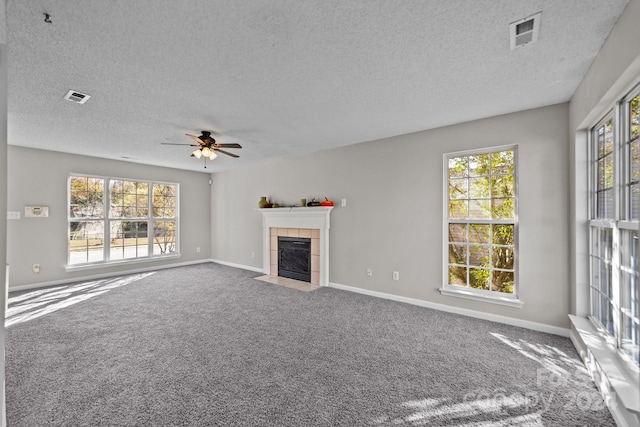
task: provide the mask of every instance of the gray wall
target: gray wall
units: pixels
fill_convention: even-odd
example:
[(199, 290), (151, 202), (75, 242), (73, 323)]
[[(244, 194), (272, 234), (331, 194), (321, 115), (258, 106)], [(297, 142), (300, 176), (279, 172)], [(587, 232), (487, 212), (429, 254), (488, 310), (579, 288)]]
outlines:
[[(87, 277), (162, 265), (192, 262), (210, 258), (210, 201), (209, 174), (136, 164), (13, 146), (8, 147), (8, 194), (7, 211), (21, 211), (21, 220), (7, 220), (7, 261), (10, 265), (10, 287), (77, 279)], [(159, 261), (150, 261), (133, 264), (66, 272), (67, 254), (67, 178), (72, 173), (91, 174), (114, 177), (175, 182), (180, 184), (180, 251), (183, 257)], [(24, 218), (25, 205), (49, 205), (49, 218)], [(42, 271), (37, 275), (32, 272), (32, 265), (38, 263)], [(201, 253), (195, 252), (199, 245)]]
[(571, 249), (571, 313), (585, 317), (589, 310), (588, 282), (589, 278), (587, 220), (588, 189), (587, 184), (587, 135), (588, 129), (614, 107), (615, 102), (640, 82), (640, 24), (640, 0), (631, 0), (610, 34), (574, 95), (570, 104), (570, 127), (571, 207), (571, 241), (573, 245)]
[[(279, 203), (292, 204), (304, 197), (325, 195), (337, 201), (346, 197), (347, 207), (336, 206), (331, 215), (330, 248), (330, 282), (345, 285), (562, 327), (568, 327), (567, 315), (569, 307), (568, 174), (568, 104), (562, 104), (462, 124), (295, 157), (267, 160), (246, 168), (214, 174), (212, 189), (212, 259), (257, 268), (262, 268), (262, 219), (256, 205), (260, 196), (268, 196)], [(442, 281), (443, 197), (443, 154), (450, 152), (518, 143), (519, 156), (520, 238), (520, 296), (525, 305), (521, 309), (443, 296), (437, 291)], [(391, 281), (392, 270), (400, 271), (400, 281)], [(373, 268), (373, 277), (366, 277), (366, 268)]]

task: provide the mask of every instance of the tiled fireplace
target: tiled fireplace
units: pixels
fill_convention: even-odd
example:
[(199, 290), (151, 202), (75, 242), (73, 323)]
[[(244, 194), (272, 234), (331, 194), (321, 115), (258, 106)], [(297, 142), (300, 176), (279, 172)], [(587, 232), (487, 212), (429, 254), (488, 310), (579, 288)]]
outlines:
[(272, 208), (260, 209), (263, 216), (263, 273), (273, 276), (278, 276), (278, 236), (311, 238), (311, 283), (322, 286), (328, 286), (329, 276), (329, 243), (330, 213), (333, 207), (302, 207), (298, 208)]
[(317, 285), (319, 284), (320, 250), (319, 239), (320, 233), (320, 229), (294, 228), (280, 228), (270, 227), (270, 268), (266, 275), (279, 276), (278, 263), (278, 237), (285, 237), (306, 238), (311, 239), (311, 278), (310, 283)]

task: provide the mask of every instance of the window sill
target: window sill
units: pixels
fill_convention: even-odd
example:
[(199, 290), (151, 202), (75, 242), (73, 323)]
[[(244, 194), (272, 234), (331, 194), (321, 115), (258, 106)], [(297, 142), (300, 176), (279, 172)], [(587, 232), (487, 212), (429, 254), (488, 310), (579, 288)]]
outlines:
[(513, 297), (499, 296), (481, 294), (476, 292), (465, 289), (455, 289), (451, 287), (438, 289), (442, 295), (473, 300), (483, 302), (507, 306), (517, 308), (521, 308), (524, 303), (520, 300)]
[(603, 394), (610, 394), (606, 387), (598, 379), (604, 376), (615, 395), (616, 403), (621, 405), (630, 412), (640, 416), (640, 372), (626, 365), (617, 352), (606, 340), (588, 318), (569, 315), (573, 327), (572, 334), (575, 332), (586, 348), (586, 354), (583, 349), (578, 349), (582, 358), (599, 388)]
[(123, 260), (104, 262), (90, 264), (72, 265), (68, 265), (64, 267), (67, 272), (76, 271), (87, 270), (126, 265), (145, 263), (170, 259), (174, 259), (181, 258), (181, 254), (174, 254), (170, 255), (145, 258), (140, 258)]

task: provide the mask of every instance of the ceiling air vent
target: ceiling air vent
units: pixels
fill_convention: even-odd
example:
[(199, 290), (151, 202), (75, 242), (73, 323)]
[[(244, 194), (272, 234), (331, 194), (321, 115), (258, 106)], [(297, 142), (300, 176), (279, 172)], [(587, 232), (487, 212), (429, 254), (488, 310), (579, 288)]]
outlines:
[(541, 11), (539, 13), (521, 20), (511, 23), (509, 27), (510, 35), (510, 48), (513, 50), (518, 47), (537, 41), (540, 25)]
[(64, 98), (67, 100), (81, 104), (84, 104), (90, 97), (90, 95), (84, 94), (73, 90), (69, 90), (65, 96)]

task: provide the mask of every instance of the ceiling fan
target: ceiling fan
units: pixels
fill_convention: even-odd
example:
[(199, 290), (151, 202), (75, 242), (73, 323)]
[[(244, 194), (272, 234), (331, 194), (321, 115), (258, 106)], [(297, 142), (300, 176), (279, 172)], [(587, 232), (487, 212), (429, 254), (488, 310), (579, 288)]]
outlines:
[(217, 152), (227, 155), (234, 158), (238, 158), (239, 156), (233, 153), (224, 150), (221, 148), (234, 148), (241, 149), (242, 145), (235, 143), (217, 143), (215, 139), (211, 137), (211, 132), (207, 131), (202, 131), (200, 136), (198, 136), (187, 134), (197, 144), (176, 143), (160, 143), (164, 145), (186, 145), (198, 148), (191, 153), (191, 156), (199, 159), (203, 157), (205, 158), (205, 169), (206, 167), (206, 159), (213, 160), (217, 157)]

